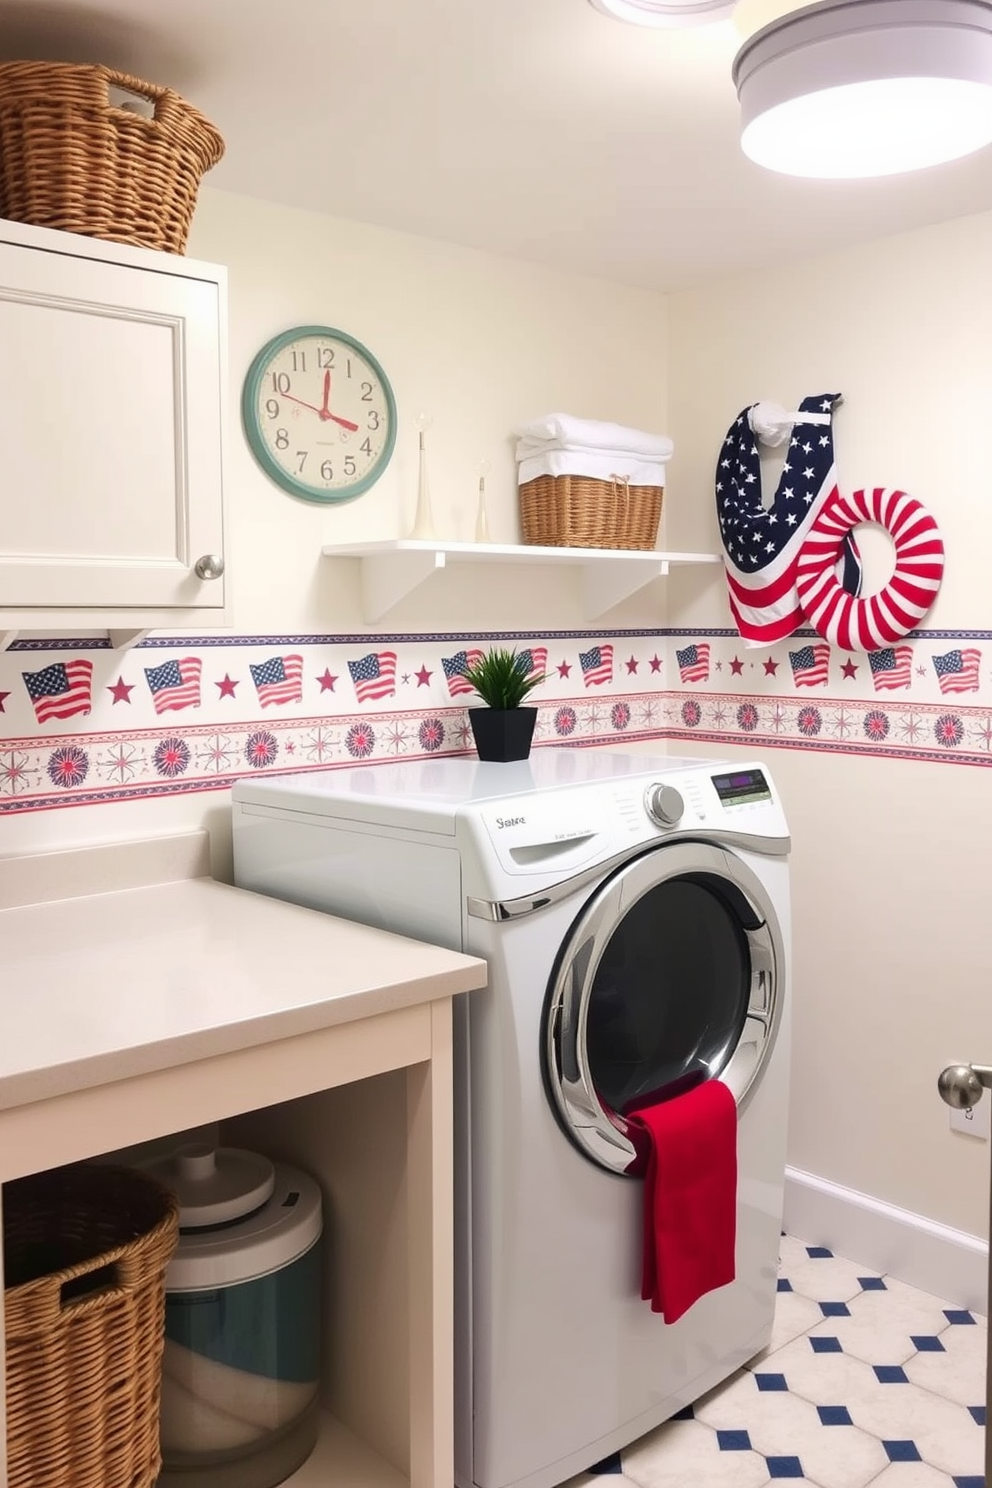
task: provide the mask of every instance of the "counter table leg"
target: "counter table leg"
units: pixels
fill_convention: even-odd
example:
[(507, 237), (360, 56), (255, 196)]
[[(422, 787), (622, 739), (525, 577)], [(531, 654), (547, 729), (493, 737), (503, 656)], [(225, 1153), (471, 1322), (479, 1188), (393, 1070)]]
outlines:
[(453, 1481), (453, 1196), (452, 1117), (452, 1036), (450, 999), (432, 1003), (432, 1061), (409, 1067), (407, 1074), (408, 1130), (407, 1144), (409, 1257), (410, 1386), (410, 1488), (451, 1488)]

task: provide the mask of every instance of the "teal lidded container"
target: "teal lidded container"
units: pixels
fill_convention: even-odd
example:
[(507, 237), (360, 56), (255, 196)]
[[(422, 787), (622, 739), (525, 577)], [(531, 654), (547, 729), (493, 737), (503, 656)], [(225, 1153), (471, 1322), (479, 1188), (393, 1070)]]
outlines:
[(180, 1243), (166, 1274), (166, 1316), (161, 1408), (162, 1488), (273, 1488), (292, 1474), (314, 1450), (319, 1424), (321, 1257), (321, 1196), (316, 1182), (305, 1173), (249, 1151), (196, 1144), (179, 1148), (169, 1160), (151, 1166), (152, 1174), (179, 1195)]

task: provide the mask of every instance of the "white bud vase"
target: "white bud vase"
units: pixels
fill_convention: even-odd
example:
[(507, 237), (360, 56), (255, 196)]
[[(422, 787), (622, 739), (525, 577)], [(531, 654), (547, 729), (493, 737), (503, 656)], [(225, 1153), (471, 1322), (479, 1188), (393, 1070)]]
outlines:
[(421, 429), (419, 435), (419, 458), (418, 497), (414, 525), (409, 537), (419, 540), (434, 541), (438, 538), (434, 528), (431, 506), (426, 457), (425, 430)]

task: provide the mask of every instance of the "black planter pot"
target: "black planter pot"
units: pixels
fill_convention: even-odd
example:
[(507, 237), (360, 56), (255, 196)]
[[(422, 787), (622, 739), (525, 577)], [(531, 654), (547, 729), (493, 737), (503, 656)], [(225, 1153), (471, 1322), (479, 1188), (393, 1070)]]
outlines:
[(505, 762), (528, 759), (538, 711), (535, 707), (524, 706), (513, 709), (494, 709), (483, 707), (469, 707), (468, 714), (480, 760)]

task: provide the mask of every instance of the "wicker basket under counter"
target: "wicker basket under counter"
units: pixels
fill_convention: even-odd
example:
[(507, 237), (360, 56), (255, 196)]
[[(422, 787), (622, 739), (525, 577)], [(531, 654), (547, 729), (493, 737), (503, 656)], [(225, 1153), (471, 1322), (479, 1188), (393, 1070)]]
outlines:
[[(221, 159), (225, 143), (216, 128), (175, 91), (102, 66), (47, 62), (0, 62), (0, 218), (173, 253), (184, 252), (202, 174)], [(110, 102), (112, 86), (151, 102), (154, 116), (146, 117)]]
[(8, 1488), (153, 1488), (160, 1471), (159, 1421), (165, 1306), (165, 1273), (178, 1239), (178, 1202), (170, 1192), (143, 1173), (104, 1164), (81, 1164), (8, 1182), (3, 1191)]
[(519, 493), (523, 539), (526, 545), (637, 550), (652, 550), (656, 543), (665, 489), (659, 485), (635, 485), (620, 477), (604, 479), (568, 474), (556, 476), (541, 475), (519, 486)]

